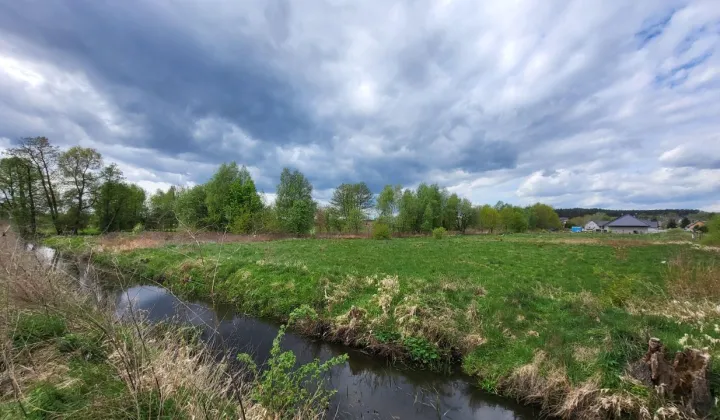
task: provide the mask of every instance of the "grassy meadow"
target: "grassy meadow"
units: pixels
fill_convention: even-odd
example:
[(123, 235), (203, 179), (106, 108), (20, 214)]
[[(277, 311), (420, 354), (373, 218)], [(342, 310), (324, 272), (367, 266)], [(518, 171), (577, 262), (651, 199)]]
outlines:
[(442, 368), (451, 360), (461, 360), (463, 371), (478, 377), (478, 384), (488, 390), (542, 404), (560, 416), (569, 390), (591, 389), (598, 395), (617, 396), (617, 406), (653, 405), (651, 391), (626, 376), (626, 366), (643, 357), (650, 337), (659, 337), (671, 353), (687, 346), (706, 348), (712, 354), (711, 383), (716, 396), (720, 391), (720, 252), (692, 245), (682, 233), (640, 236), (547, 234), (450, 236), (442, 239), (410, 238), (381, 241), (365, 239), (296, 239), (248, 243), (214, 243), (156, 244), (149, 248), (101, 245), (93, 238), (48, 238), (48, 245), (81, 253), (93, 247), (95, 259), (102, 265), (118, 267), (144, 281), (156, 281), (187, 298), (214, 298), (231, 302), (249, 314), (285, 320), (294, 312), (317, 321), (314, 331), (324, 337), (412, 361), (417, 367)]

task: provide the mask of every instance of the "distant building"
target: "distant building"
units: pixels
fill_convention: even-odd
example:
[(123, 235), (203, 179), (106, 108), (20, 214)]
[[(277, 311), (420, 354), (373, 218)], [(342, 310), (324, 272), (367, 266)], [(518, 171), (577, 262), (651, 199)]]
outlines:
[(565, 217), (561, 217), (559, 218), (560, 220), (561, 226), (564, 228), (567, 223), (569, 219), (570, 218)]
[(689, 225), (684, 229), (687, 231), (693, 231), (697, 228), (699, 228), (705, 226), (705, 222), (703, 221), (698, 221)]
[(589, 222), (585, 224), (584, 229), (585, 231), (598, 232), (602, 232), (606, 231), (605, 226), (610, 222), (606, 221), (589, 221)]
[(657, 222), (653, 222), (641, 220), (629, 215), (624, 215), (606, 224), (605, 228), (612, 233), (639, 234), (651, 233), (651, 223), (654, 223), (654, 231), (658, 231), (658, 226)]
[(660, 231), (659, 221), (655, 220), (647, 220), (641, 219), (641, 221), (646, 222), (648, 225), (648, 233), (656, 233)]

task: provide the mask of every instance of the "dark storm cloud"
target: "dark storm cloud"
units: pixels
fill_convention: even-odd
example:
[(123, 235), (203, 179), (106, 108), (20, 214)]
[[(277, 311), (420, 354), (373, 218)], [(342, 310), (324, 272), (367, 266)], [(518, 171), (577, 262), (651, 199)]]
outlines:
[[(272, 193), (282, 166), (300, 168), (323, 194), (340, 183), (365, 181), (377, 192), (385, 184), (415, 185), (421, 182), (437, 182), (475, 200), (533, 201), (541, 198), (554, 204), (615, 203), (636, 198), (644, 203), (672, 201), (662, 190), (693, 203), (715, 190), (720, 168), (720, 149), (708, 146), (717, 140), (719, 44), (711, 26), (720, 19), (712, 0), (640, 2), (572, 0), (562, 4), (527, 0), (515, 6), (494, 2), (416, 0), (396, 3), (379, 2), (259, 0), (149, 1), (44, 0), (32, 2), (0, 1), (0, 145), (21, 136), (46, 135), (64, 146), (81, 143), (123, 163), (133, 180), (144, 181), (149, 188), (177, 183), (206, 181), (216, 164), (233, 159), (251, 168), (260, 188)], [(704, 188), (689, 169), (703, 170)], [(656, 186), (638, 191), (639, 185)]]
[[(61, 63), (84, 72), (128, 114), (143, 116), (151, 128), (145, 138), (136, 140), (139, 145), (159, 149), (166, 153), (199, 152), (189, 135), (194, 119), (207, 115), (218, 115), (239, 124), (253, 136), (269, 142), (284, 142), (288, 138), (313, 132), (312, 122), (295, 102), (295, 92), (263, 62), (263, 46), (253, 45), (251, 40), (238, 38), (228, 56), (219, 56), (186, 32), (181, 25), (193, 26), (192, 15), (183, 21), (173, 21), (149, 7), (143, 1), (105, 2), (79, 0), (71, 2), (44, 0), (41, 7), (28, 7), (27, 3), (3, 1), (0, 25), (6, 32), (18, 37), (33, 49), (36, 57)], [(272, 15), (283, 14), (281, 9)]]

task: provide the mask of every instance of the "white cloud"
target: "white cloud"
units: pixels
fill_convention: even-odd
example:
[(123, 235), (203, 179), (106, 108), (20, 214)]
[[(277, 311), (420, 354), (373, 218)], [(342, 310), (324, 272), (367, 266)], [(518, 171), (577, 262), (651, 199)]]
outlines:
[(665, 152), (660, 156), (659, 161), (663, 164), (670, 166), (702, 168), (720, 168), (720, 135), (716, 134), (707, 137), (701, 146), (693, 141), (675, 147)]
[(222, 118), (212, 117), (205, 117), (194, 122), (192, 131), (192, 135), (196, 142), (205, 145), (209, 145), (220, 148), (224, 152), (233, 152), (239, 155), (251, 151), (261, 142), (251, 136), (235, 124)]
[(159, 190), (166, 192), (174, 185), (169, 183), (163, 182), (157, 182), (146, 180), (140, 180), (135, 183), (145, 190), (148, 195), (156, 193)]

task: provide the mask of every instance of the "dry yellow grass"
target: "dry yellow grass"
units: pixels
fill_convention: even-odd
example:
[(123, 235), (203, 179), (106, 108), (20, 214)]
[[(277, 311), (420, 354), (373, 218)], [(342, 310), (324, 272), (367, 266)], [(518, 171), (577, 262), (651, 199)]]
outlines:
[[(189, 418), (241, 418), (247, 420), (258, 420), (277, 417), (263, 407), (250, 401), (249, 393), (255, 384), (238, 380), (243, 372), (231, 372), (223, 361), (219, 361), (200, 343), (187, 341), (182, 332), (147, 324), (138, 319), (131, 319), (129, 324), (122, 324), (115, 318), (111, 307), (97, 301), (94, 294), (81, 288), (72, 276), (60, 270), (54, 270), (25, 249), (22, 242), (10, 234), (0, 239), (0, 267), (2, 307), (0, 318), (0, 353), (3, 368), (0, 379), (0, 401), (16, 400), (23, 411), (29, 405), (24, 401), (37, 384), (51, 384), (59, 389), (73, 388), (81, 379), (69, 376), (72, 356), (58, 351), (54, 339), (31, 347), (17, 347), (10, 339), (20, 314), (49, 314), (64, 319), (70, 331), (77, 335), (93, 335), (103, 337), (99, 346), (110, 350), (102, 363), (109, 367), (115, 380), (125, 384), (126, 392), (122, 398), (134, 402), (138, 410), (122, 411), (123, 416), (146, 419), (139, 408), (143, 395), (156, 394), (159, 408), (169, 400)], [(117, 414), (119, 398), (116, 392), (105, 401), (102, 394), (104, 383), (99, 383), (88, 410), (109, 416)], [(321, 418), (322, 413), (305, 411), (293, 414), (292, 419)], [(44, 415), (66, 418), (69, 414), (48, 412)]]
[[(515, 369), (511, 375), (503, 381), (501, 385), (507, 393), (525, 402), (539, 405), (547, 416), (565, 419), (578, 419), (597, 420), (633, 418), (647, 420), (682, 420), (694, 418), (687, 408), (678, 407), (671, 401), (657, 400), (654, 414), (650, 412), (646, 401), (626, 392), (611, 392), (600, 387), (600, 380), (597, 376), (577, 385), (572, 384), (563, 368), (552, 364), (544, 352), (538, 350), (532, 362)], [(584, 359), (591, 357), (595, 352), (588, 349), (575, 348), (579, 356)], [(625, 381), (635, 382), (632, 378), (624, 377)]]
[(710, 300), (716, 302), (720, 301), (720, 265), (713, 262), (701, 263), (694, 262), (687, 254), (680, 253), (667, 262), (666, 282), (668, 291), (673, 298), (677, 299)]

